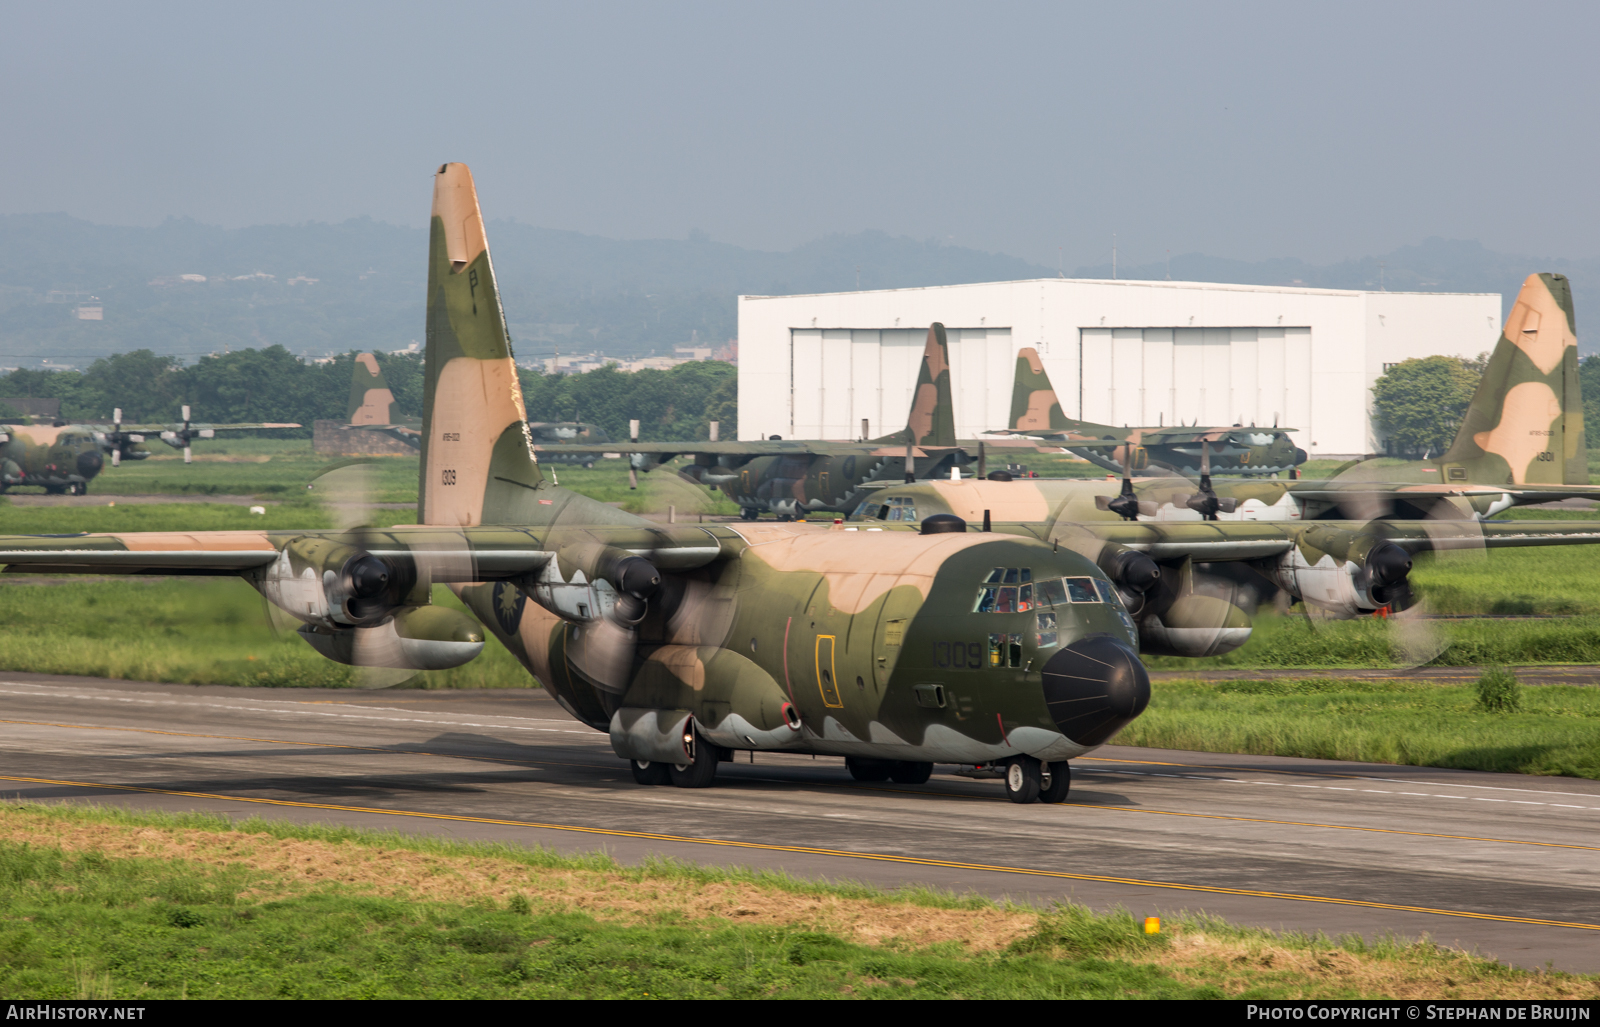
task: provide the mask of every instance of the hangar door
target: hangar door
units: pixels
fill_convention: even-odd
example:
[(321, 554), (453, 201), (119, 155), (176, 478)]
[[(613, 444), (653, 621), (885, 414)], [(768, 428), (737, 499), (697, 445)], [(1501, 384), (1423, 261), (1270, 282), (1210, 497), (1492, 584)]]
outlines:
[[(928, 333), (926, 327), (918, 329), (791, 329), (789, 439), (853, 439), (860, 436), (862, 418), (868, 421), (868, 437), (882, 436), (905, 427)], [(1006, 425), (1015, 360), (1010, 328), (947, 328), (957, 437), (971, 438), (981, 431)]]
[(1308, 327), (1270, 328), (1085, 328), (1080, 330), (1078, 417), (1099, 424), (1142, 426), (1197, 422), (1202, 425), (1250, 424), (1310, 428), (1312, 411), (1311, 370), (1311, 333)]

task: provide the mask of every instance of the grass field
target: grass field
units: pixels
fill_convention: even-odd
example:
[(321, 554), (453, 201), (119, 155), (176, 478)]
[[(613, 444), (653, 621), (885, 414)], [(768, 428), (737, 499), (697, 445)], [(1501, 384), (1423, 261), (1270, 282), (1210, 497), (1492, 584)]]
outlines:
[(866, 886), (802, 881), (777, 874), (659, 862), (627, 868), (604, 856), (572, 857), (508, 846), (474, 845), (316, 826), (86, 807), (13, 804), (0, 808), (0, 991), (14, 998), (1223, 998), (1593, 998), (1600, 995), (1596, 977), (1517, 970), (1427, 943), (1279, 935), (1199, 917), (1165, 919), (1162, 934), (1145, 935), (1136, 913), (1093, 914), (1079, 905), (1037, 910), (924, 891), (885, 892)]
[(1117, 736), (1117, 743), (1163, 748), (1442, 767), (1600, 779), (1600, 688), (1548, 686), (1524, 688), (1520, 713), (1491, 713), (1478, 708), (1475, 685), (1309, 678), (1301, 681), (1155, 681), (1149, 709)]
[[(275, 635), (267, 620), (262, 598), (244, 580), (230, 578), (117, 579), (111, 578), (55, 579), (43, 584), (9, 580), (0, 591), (0, 669), (181, 683), (277, 687), (345, 688), (356, 682), (352, 668), (322, 658), (291, 630)], [(413, 685), (428, 688), (481, 688), (534, 687), (534, 681), (505, 648), (491, 640), (479, 657), (460, 668), (420, 673)], [(463, 609), (442, 585), (434, 590), (435, 604)]]

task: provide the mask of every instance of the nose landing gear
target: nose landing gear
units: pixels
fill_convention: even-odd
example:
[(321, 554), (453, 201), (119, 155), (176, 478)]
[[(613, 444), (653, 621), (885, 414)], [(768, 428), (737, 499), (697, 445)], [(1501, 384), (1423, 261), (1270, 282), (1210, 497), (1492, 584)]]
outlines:
[(1064, 801), (1070, 789), (1071, 767), (1067, 762), (1043, 763), (1032, 756), (1020, 756), (1013, 759), (1006, 768), (1004, 780), (1007, 798), (1014, 802), (1023, 804), (1038, 801), (1053, 804)]

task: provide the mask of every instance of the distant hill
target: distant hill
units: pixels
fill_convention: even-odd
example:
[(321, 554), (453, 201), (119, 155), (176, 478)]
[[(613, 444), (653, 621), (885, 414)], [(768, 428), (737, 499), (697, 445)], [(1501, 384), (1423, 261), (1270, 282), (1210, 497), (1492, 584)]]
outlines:
[[(358, 349), (396, 350), (421, 339), (427, 233), (371, 221), (224, 229), (175, 218), (153, 228), (102, 227), (61, 214), (0, 216), (0, 367), (31, 356), (85, 364), (96, 355), (144, 349), (191, 358), (210, 352), (281, 344), (294, 353), (315, 355)], [(718, 347), (736, 335), (736, 295), (837, 290), (863, 288), (884, 288), (1038, 277), (1049, 270), (1015, 258), (869, 232), (827, 237), (783, 254), (750, 250), (703, 238), (621, 241), (500, 221), (490, 225), (496, 267), (519, 355), (595, 350), (619, 357), (669, 351), (694, 339)], [(104, 320), (78, 320), (73, 311), (91, 295), (99, 299)]]
[[(61, 214), (0, 216), (0, 366), (29, 365), (39, 358), (85, 366), (96, 356), (142, 349), (192, 359), (205, 353), (280, 345), (300, 356), (366, 349), (395, 350), (421, 340), (426, 232), (358, 218), (341, 223), (223, 229), (176, 217), (152, 228), (100, 226)], [(936, 285), (1055, 276), (1055, 271), (1017, 258), (870, 231), (825, 237), (783, 253), (745, 249), (699, 236), (681, 240), (616, 240), (498, 220), (490, 225), (496, 265), (519, 356), (600, 350), (618, 357), (667, 352), (692, 340), (716, 347), (735, 336), (738, 294), (785, 294)], [(1385, 256), (1318, 266), (1291, 259), (1245, 262), (1193, 254), (1172, 258), (1172, 279), (1346, 288), (1378, 288), (1397, 290), (1500, 292), (1509, 302), (1528, 272), (1554, 269), (1572, 276), (1580, 317), (1600, 309), (1600, 259), (1562, 260), (1506, 256), (1470, 242), (1431, 239)], [(1118, 267), (1121, 278), (1166, 278), (1168, 266)], [(95, 296), (104, 320), (79, 320), (74, 311)], [(1110, 278), (1110, 265), (1077, 268), (1074, 277)]]

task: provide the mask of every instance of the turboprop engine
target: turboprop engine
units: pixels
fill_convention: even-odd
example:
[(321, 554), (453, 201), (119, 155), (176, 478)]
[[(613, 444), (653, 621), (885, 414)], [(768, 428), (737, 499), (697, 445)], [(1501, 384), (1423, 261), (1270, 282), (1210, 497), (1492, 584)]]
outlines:
[(479, 624), (463, 612), (431, 606), (430, 589), (419, 578), (414, 561), (380, 557), (348, 543), (322, 538), (302, 538), (288, 544), (273, 563), (249, 577), (252, 584), (269, 602), (304, 624), (297, 632), (323, 656), (347, 665), (419, 670), (447, 669), (467, 663), (481, 652), (486, 638)]
[(1234, 650), (1248, 642), (1252, 628), (1250, 613), (1226, 599), (1196, 591), (1193, 561), (1185, 559), (1180, 565), (1163, 572), (1147, 595), (1137, 618), (1141, 653), (1149, 655), (1172, 655), (1188, 657), (1214, 656)]
[(1387, 606), (1403, 604), (1408, 595), (1407, 580), (1413, 563), (1409, 553), (1377, 534), (1320, 525), (1312, 527), (1301, 537), (1300, 544), (1259, 569), (1285, 590), (1308, 602), (1342, 616), (1351, 617)]
[(646, 601), (660, 589), (660, 573), (648, 560), (617, 548), (594, 543), (576, 543), (559, 547), (525, 590), (534, 602), (567, 621), (585, 623), (603, 619), (626, 625), (635, 624), (643, 617)]

